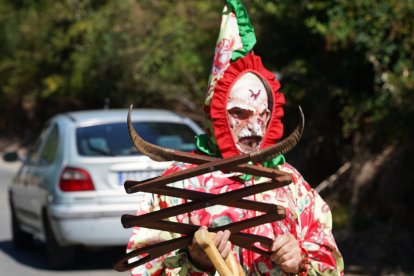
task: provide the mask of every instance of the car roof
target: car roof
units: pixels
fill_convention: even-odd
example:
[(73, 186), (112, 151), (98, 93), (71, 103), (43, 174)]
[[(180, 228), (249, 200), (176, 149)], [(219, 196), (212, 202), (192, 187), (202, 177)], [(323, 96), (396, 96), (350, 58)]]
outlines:
[[(127, 118), (128, 109), (102, 109), (98, 110), (88, 110), (67, 112), (61, 115), (69, 118), (73, 122), (76, 124), (85, 124), (101, 122), (110, 122), (121, 121), (125, 122)], [(185, 120), (185, 118), (171, 111), (162, 109), (134, 108), (131, 115), (133, 121), (147, 120), (154, 121), (160, 121), (179, 122)]]

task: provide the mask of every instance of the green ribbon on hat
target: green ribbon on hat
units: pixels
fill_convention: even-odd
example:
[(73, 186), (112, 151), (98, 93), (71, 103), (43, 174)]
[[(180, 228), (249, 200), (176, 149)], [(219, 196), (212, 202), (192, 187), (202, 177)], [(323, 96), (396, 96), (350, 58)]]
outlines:
[(234, 61), (241, 57), (243, 57), (251, 51), (256, 43), (256, 38), (253, 27), (251, 23), (246, 9), (242, 3), (238, 0), (226, 0), (226, 4), (229, 8), (229, 12), (232, 11), (235, 13), (239, 30), (239, 34), (241, 38), (243, 47), (244, 48), (233, 51), (231, 60)]

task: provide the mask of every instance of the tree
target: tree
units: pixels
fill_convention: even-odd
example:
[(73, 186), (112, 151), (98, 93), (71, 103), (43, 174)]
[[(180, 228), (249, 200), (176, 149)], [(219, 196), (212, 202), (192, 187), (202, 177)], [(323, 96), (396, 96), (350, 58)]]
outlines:
[(356, 90), (352, 95), (353, 100), (344, 107), (342, 115), (345, 122), (361, 122), (355, 125), (345, 124), (345, 128), (351, 129), (369, 127), (371, 134), (384, 136), (395, 141), (407, 136), (412, 137), (412, 124), (407, 124), (414, 114), (412, 104), (414, 83), (413, 66), (414, 54), (412, 50), (414, 43), (414, 26), (413, 22), (414, 8), (414, 1), (341, 1), (336, 5), (325, 5), (327, 20), (321, 20), (315, 17), (310, 18), (307, 23), (311, 28), (324, 36), (327, 48), (332, 51), (350, 48), (354, 48), (364, 53), (363, 59), (371, 64), (374, 74), (373, 95), (367, 95)]

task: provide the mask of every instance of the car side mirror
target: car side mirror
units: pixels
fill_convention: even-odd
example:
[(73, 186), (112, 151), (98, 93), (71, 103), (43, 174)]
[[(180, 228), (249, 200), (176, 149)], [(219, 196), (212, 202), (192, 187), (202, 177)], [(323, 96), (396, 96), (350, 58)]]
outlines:
[(5, 152), (3, 155), (3, 160), (7, 162), (14, 162), (19, 160), (19, 156), (17, 152), (15, 151), (11, 151), (13, 152)]

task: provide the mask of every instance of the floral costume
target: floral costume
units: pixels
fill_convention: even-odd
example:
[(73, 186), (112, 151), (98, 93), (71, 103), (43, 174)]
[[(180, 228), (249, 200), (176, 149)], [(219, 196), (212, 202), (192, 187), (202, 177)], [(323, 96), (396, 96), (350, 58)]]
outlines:
[[(262, 80), (270, 97), (271, 116), (267, 126), (267, 130), (260, 145), (262, 149), (274, 144), (282, 137), (283, 131), (282, 123), (284, 96), (277, 90), (281, 87), (274, 75), (263, 67), (260, 57), (254, 55), (251, 49), (255, 42), (254, 33), (242, 4), (235, 0), (228, 0), (224, 9), (221, 30), (217, 44), (205, 107), (208, 120), (207, 134), (197, 138), (198, 154), (206, 154), (226, 158), (240, 154), (231, 135), (226, 110), (227, 101), (231, 88), (241, 75), (246, 72), (252, 72)], [(283, 206), (286, 210), (286, 217), (282, 220), (253, 227), (241, 232), (264, 236), (273, 239), (282, 234), (291, 233), (298, 241), (301, 249), (302, 261), (300, 275), (343, 275), (343, 261), (332, 234), (332, 222), (330, 208), (294, 168), (286, 162), (283, 156), (279, 156), (272, 160), (254, 165), (276, 168), (292, 175), (292, 183), (281, 188), (271, 190), (244, 198), (250, 200)], [(239, 173), (227, 173), (216, 171), (170, 184), (175, 187), (214, 194), (220, 194), (252, 185), (269, 181), (266, 177), (256, 177)], [(188, 251), (180, 250), (160, 257), (131, 270), (132, 275), (213, 275), (214, 271), (204, 272), (192, 264)], [(186, 214), (168, 218), (172, 221), (182, 223), (190, 223), (189, 217), (194, 216), (205, 226), (216, 227), (258, 216), (262, 214), (261, 212), (219, 205), (215, 205)], [(269, 258), (233, 245), (233, 253), (247, 275), (285, 275), (278, 265), (272, 262)], [(149, 245), (179, 237), (179, 234), (139, 227), (135, 227), (127, 247), (127, 252)], [(185, 199), (149, 194), (145, 194), (146, 200), (138, 207), (137, 216), (161, 209), (186, 203)], [(163, 173), (166, 175), (196, 166), (182, 163), (174, 163)]]
[[(292, 233), (298, 240), (302, 249), (304, 271), (301, 275), (343, 275), (343, 262), (331, 232), (331, 214), (328, 206), (293, 167), (286, 163), (278, 166), (281, 170), (291, 173), (293, 181), (290, 185), (284, 187), (248, 197), (247, 199), (280, 205), (286, 208), (286, 219), (248, 229), (242, 232), (265, 236), (274, 239), (278, 234), (287, 233)], [(178, 251), (154, 260), (131, 271), (132, 275), (208, 275), (192, 265), (185, 251)], [(226, 175), (221, 172), (214, 172), (172, 184), (176, 187), (217, 194), (241, 188), (262, 181), (253, 178), (249, 181), (242, 181), (234, 175)], [(249, 218), (259, 215), (259, 212), (218, 205), (191, 212), (189, 216), (197, 216), (201, 224), (214, 227)], [(247, 275), (284, 275), (279, 267), (263, 256), (234, 246), (233, 251)], [(128, 251), (151, 244), (178, 237), (180, 235), (171, 233), (136, 227), (133, 231), (128, 247)], [(142, 214), (179, 204), (186, 203), (183, 199), (152, 195), (148, 194), (146, 203), (140, 206), (137, 214)], [(189, 168), (195, 165), (176, 163), (164, 173), (166, 174)], [(184, 223), (189, 223), (188, 215), (180, 215), (169, 220)]]

